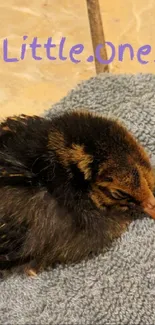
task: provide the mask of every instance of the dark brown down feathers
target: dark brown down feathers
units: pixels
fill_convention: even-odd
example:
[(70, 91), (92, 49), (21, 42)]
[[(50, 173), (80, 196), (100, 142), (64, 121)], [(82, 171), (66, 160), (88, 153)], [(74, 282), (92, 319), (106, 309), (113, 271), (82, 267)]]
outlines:
[(155, 218), (155, 200), (153, 195), (154, 183), (154, 177), (148, 157), (144, 150), (124, 128), (118, 123), (96, 115), (82, 111), (78, 112), (67, 113), (50, 121), (36, 116), (31, 117), (22, 115), (22, 116), (9, 118), (0, 125), (0, 258), (0, 269), (9, 268), (16, 265), (32, 261), (38, 269), (47, 267), (56, 262), (76, 262), (98, 253), (109, 246), (114, 239), (119, 237), (133, 219), (134, 211), (145, 211)]

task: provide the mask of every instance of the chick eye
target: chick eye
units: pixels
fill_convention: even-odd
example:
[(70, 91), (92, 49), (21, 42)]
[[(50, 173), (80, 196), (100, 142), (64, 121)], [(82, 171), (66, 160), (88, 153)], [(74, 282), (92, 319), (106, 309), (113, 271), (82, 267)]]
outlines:
[(111, 196), (115, 199), (118, 200), (129, 199), (130, 197), (128, 194), (120, 190), (115, 190), (117, 191), (111, 192)]

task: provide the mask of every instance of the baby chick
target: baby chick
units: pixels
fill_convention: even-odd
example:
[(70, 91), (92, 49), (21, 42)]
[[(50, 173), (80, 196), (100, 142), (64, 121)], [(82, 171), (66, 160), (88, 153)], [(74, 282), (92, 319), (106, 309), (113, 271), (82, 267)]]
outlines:
[[(148, 213), (151, 217), (155, 218), (155, 200), (153, 193), (155, 182), (151, 164), (145, 151), (125, 128), (117, 122), (85, 111), (74, 111), (49, 120), (35, 116), (24, 116), (7, 118), (0, 126), (0, 191), (1, 195), (0, 210), (0, 268), (4, 269), (20, 264), (29, 263), (27, 267), (30, 274), (34, 274), (36, 270), (40, 270), (57, 262), (65, 263), (70, 262), (74, 263), (98, 253), (109, 246), (115, 238), (119, 237), (133, 219), (136, 211)], [(33, 264), (35, 270), (31, 269)]]

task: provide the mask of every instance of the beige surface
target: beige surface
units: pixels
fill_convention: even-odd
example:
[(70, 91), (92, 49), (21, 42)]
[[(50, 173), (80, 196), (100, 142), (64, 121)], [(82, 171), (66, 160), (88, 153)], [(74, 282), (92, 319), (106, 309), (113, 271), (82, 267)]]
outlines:
[[(129, 43), (133, 46), (135, 56), (133, 61), (131, 61), (127, 50), (126, 52), (123, 61), (119, 63), (117, 53), (115, 59), (111, 65), (111, 72), (116, 73), (136, 73), (140, 72), (145, 73), (155, 73), (155, 39), (154, 35), (155, 25), (155, 0), (119, 0), (115, 1), (111, 0), (100, 0), (101, 11), (104, 27), (106, 38), (106, 40), (112, 42), (117, 50), (119, 45)], [(142, 64), (138, 62), (137, 57), (137, 53), (138, 49), (147, 44), (151, 46), (151, 51), (149, 55), (140, 57), (144, 60), (150, 61), (146, 64)]]
[[(45, 109), (65, 95), (72, 88), (82, 80), (89, 78), (95, 74), (94, 64), (86, 62), (86, 58), (92, 54), (92, 48), (85, 0), (60, 0), (56, 1), (48, 0), (9, 0), (0, 2), (0, 44), (1, 48), (0, 55), (0, 116), (2, 117), (19, 113), (34, 114), (39, 114)], [(146, 44), (150, 44), (154, 53), (154, 59), (152, 54), (148, 55), (149, 60), (155, 59), (155, 41), (154, 34), (155, 16), (154, 12), (155, 6), (154, 0), (117, 0), (117, 2), (110, 0), (100, 0), (100, 3), (106, 39), (114, 44), (116, 48), (122, 43), (129, 43), (133, 46), (135, 53), (139, 47)], [(64, 49), (64, 55), (69, 56), (69, 52), (72, 46), (79, 43), (84, 44), (84, 52), (80, 56), (81, 62), (77, 64), (72, 63), (68, 57), (66, 61), (60, 61), (58, 57), (56, 61), (49, 61), (46, 57), (46, 53), (43, 47), (49, 36), (53, 37), (53, 42), (58, 46), (52, 50), (52, 55), (58, 56), (59, 43), (62, 37), (66, 37), (66, 41)], [(7, 37), (9, 46), (9, 56), (19, 58), (24, 35), (28, 36), (27, 40), (23, 43), (30, 44), (34, 37), (38, 37), (38, 41), (42, 44), (42, 48), (37, 50), (37, 54), (43, 57), (42, 61), (37, 61), (32, 58), (31, 50), (28, 45), (25, 59), (12, 63), (4, 62), (3, 57), (3, 40)], [(117, 55), (111, 66), (111, 71), (115, 73), (132, 72), (155, 72), (155, 62), (144, 65), (138, 63), (136, 57), (132, 62), (126, 52), (123, 62), (118, 62)], [(109, 48), (107, 53), (110, 55)]]

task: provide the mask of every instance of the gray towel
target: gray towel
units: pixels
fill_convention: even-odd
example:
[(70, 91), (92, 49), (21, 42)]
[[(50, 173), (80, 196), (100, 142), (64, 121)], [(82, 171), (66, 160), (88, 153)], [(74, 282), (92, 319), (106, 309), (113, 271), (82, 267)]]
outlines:
[[(13, 275), (7, 279), (0, 282), (0, 324), (49, 324), (54, 325), (97, 324), (112, 325), (119, 324), (123, 325), (144, 324), (155, 325), (155, 222), (148, 218), (133, 222), (127, 231), (120, 239), (116, 241), (107, 253), (87, 262), (82, 262), (75, 266), (65, 267), (60, 266), (48, 272), (44, 272), (34, 279), (23, 276)], [(83, 83), (70, 93), (50, 110), (44, 113), (49, 118), (62, 113), (62, 111), (80, 107), (84, 107), (93, 111), (99, 112), (107, 116), (118, 118), (128, 127), (149, 152), (151, 158), (155, 163), (155, 75), (120, 75), (102, 74)]]

